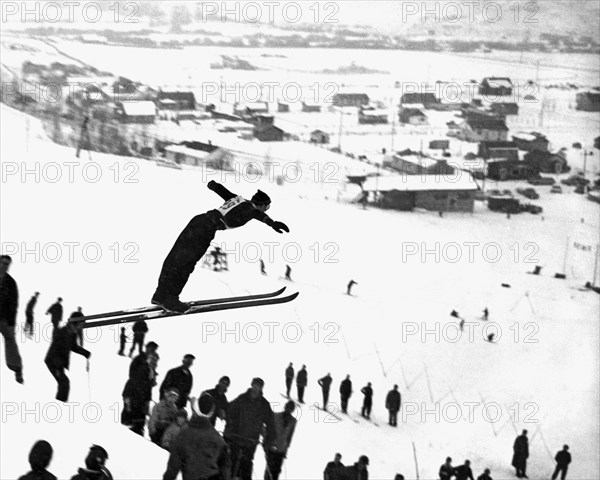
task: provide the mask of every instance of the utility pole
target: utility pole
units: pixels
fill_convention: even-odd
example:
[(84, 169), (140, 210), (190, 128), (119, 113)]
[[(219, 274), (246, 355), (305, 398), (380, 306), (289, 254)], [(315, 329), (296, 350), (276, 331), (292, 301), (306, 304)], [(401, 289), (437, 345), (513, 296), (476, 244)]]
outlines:
[(584, 180), (586, 178), (587, 162), (587, 157), (589, 156), (593, 156), (593, 151), (588, 151), (584, 149), (583, 152), (584, 159), (583, 172), (583, 176)]
[(340, 154), (341, 152), (341, 142), (343, 123), (343, 107), (339, 107), (340, 109), (340, 120), (339, 124), (338, 141), (338, 148)]

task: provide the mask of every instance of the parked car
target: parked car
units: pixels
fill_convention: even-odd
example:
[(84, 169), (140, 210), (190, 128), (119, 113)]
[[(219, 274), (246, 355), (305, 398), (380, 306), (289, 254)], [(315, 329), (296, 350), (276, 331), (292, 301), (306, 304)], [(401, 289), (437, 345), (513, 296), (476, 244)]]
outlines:
[(502, 194), (508, 196), (512, 197), (513, 195), (512, 191), (507, 189), (503, 189), (505, 190), (502, 190)]
[(578, 194), (584, 194), (586, 193), (588, 189), (587, 185), (579, 184), (581, 185), (577, 185), (574, 191)]
[(538, 214), (543, 212), (543, 210), (540, 206), (532, 204), (521, 204), (520, 207), (521, 211), (526, 212), (528, 212), (532, 214)]
[(532, 188), (517, 188), (517, 192), (526, 197), (530, 199), (537, 199), (539, 198), (539, 194)]
[(528, 183), (532, 184), (533, 185), (554, 185), (556, 182), (553, 178), (549, 177), (545, 177), (539, 176), (541, 177), (533, 177), (528, 179)]
[(559, 193), (559, 194), (563, 193), (562, 189), (560, 185), (553, 185), (551, 188), (550, 192), (553, 193)]
[(489, 196), (502, 196), (502, 192), (500, 190), (496, 189), (491, 189), (493, 190), (489, 190), (488, 195)]
[(561, 182), (562, 184), (570, 186), (586, 185), (589, 184), (589, 180), (588, 180), (581, 176), (577, 175), (572, 175), (567, 179), (563, 179)]

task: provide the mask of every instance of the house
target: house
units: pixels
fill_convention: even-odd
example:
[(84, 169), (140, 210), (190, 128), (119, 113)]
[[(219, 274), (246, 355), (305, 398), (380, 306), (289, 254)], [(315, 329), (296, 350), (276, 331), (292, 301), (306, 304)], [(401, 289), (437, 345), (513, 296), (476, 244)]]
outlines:
[(268, 102), (261, 101), (263, 102), (236, 103), (234, 106), (234, 115), (244, 116), (268, 113), (269, 109)]
[(116, 117), (123, 123), (132, 123), (145, 124), (154, 123), (156, 118), (156, 106), (153, 101), (125, 102), (116, 103), (115, 112)]
[(382, 162), (382, 166), (392, 169), (400, 173), (411, 175), (452, 175), (456, 172), (453, 167), (447, 164), (446, 160), (435, 159), (410, 150), (407, 150), (399, 152), (395, 152), (389, 155), (385, 155)]
[(407, 93), (403, 94), (400, 101), (401, 105), (410, 104), (418, 104), (422, 105), (426, 109), (434, 108), (440, 103), (433, 93), (429, 92), (424, 92), (422, 93)]
[(596, 112), (600, 111), (600, 92), (582, 92), (576, 94), (576, 109), (582, 111)]
[[(217, 170), (223, 170), (232, 171), (232, 165), (234, 157), (232, 153), (224, 149), (206, 144), (202, 144), (199, 142), (184, 142), (179, 145), (169, 145), (164, 148), (166, 159), (179, 165), (184, 164), (195, 166), (201, 166)], [(211, 148), (194, 148), (190, 145), (210, 147)]]
[(283, 141), (284, 135), (284, 131), (281, 129), (271, 124), (265, 125), (257, 125), (255, 128), (253, 133), (254, 137), (263, 142), (270, 141)]
[(492, 97), (505, 96), (512, 95), (513, 89), (513, 84), (509, 77), (485, 77), (482, 81), (479, 87), (479, 94), (485, 96)]
[(454, 211), (473, 212), (474, 208), (475, 194), (479, 189), (469, 172), (460, 171), (458, 175), (451, 176), (423, 175), (402, 175), (370, 177), (363, 183), (363, 190), (369, 194), (369, 198), (373, 198), (374, 203), (382, 208), (411, 211), (415, 208), (420, 208), (433, 211)]
[(445, 150), (449, 149), (449, 140), (433, 140), (429, 142), (429, 149), (436, 150)]
[(499, 159), (490, 159), (487, 163), (487, 177), (493, 180), (499, 181), (510, 180), (526, 180), (530, 178), (539, 176), (539, 170), (535, 165), (527, 161)]
[(289, 103), (280, 101), (278, 101), (277, 106), (277, 111), (280, 113), (286, 113), (290, 111), (290, 108)]
[(486, 160), (493, 159), (500, 159), (518, 161), (519, 159), (519, 154), (517, 146), (514, 142), (506, 141), (483, 141), (479, 143), (478, 156)]
[(309, 102), (303, 101), (302, 104), (302, 112), (316, 113), (321, 112), (321, 105), (318, 104), (313, 102)]
[(504, 120), (492, 116), (481, 114), (470, 113), (462, 124), (457, 136), (459, 139), (471, 142), (492, 141), (507, 141), (508, 128)]
[(533, 150), (524, 155), (524, 159), (534, 165), (542, 173), (553, 173), (558, 174), (568, 172), (570, 169), (565, 156), (561, 152), (553, 153), (546, 151)]
[(368, 105), (370, 101), (368, 95), (361, 93), (338, 93), (333, 96), (332, 100), (333, 106), (342, 107), (346, 107), (350, 106), (359, 107), (364, 105)]
[(524, 133), (526, 132), (519, 132), (512, 136), (513, 141), (517, 146), (520, 150), (529, 151), (536, 151), (547, 152), (549, 145), (549, 141), (546, 136), (540, 133), (536, 132)]
[(327, 133), (321, 130), (316, 130), (312, 131), (310, 135), (310, 141), (311, 143), (322, 144), (328, 144), (330, 141), (330, 135)]
[(515, 213), (519, 212), (520, 208), (520, 204), (519, 200), (510, 196), (506, 195), (500, 195), (496, 196), (490, 196), (487, 200), (488, 209), (494, 211)]
[(519, 115), (519, 107), (517, 103), (511, 102), (493, 102), (490, 106), (491, 112), (496, 115), (505, 117), (508, 115)]
[(189, 91), (167, 91), (159, 90), (156, 101), (157, 107), (161, 110), (172, 110), (176, 111), (187, 110), (196, 110), (196, 100), (193, 92)]
[(373, 107), (365, 108), (361, 107), (358, 113), (358, 124), (387, 124), (389, 115), (387, 110), (381, 109), (377, 109)]
[(416, 108), (401, 108), (399, 115), (399, 119), (400, 123), (412, 125), (428, 125), (428, 120), (427, 115), (420, 110)]

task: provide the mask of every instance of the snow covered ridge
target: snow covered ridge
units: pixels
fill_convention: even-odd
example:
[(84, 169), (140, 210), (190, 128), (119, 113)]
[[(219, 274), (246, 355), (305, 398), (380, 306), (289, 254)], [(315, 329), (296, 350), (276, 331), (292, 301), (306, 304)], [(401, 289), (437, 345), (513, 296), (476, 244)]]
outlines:
[[(597, 205), (578, 195), (544, 196), (545, 219), (530, 216), (507, 218), (483, 210), (439, 218), (436, 213), (403, 213), (360, 208), (325, 199), (320, 184), (307, 194), (304, 185), (276, 186), (263, 177), (255, 183), (224, 183), (245, 196), (263, 188), (274, 198), (269, 213), (285, 219), (291, 230), (290, 240), (307, 247), (330, 240), (339, 246), (338, 263), (327, 263), (305, 256), (293, 266), (294, 285), (301, 293), (293, 307), (149, 322), (148, 339), (160, 343), (159, 382), (187, 351), (195, 354), (193, 396), (212, 386), (223, 373), (231, 376), (230, 400), (245, 391), (254, 376), (265, 379), (265, 396), (278, 412), (284, 404), (284, 369), (290, 361), (308, 366), (308, 387), (282, 479), (317, 479), (338, 450), (348, 465), (368, 455), (370, 479), (390, 479), (397, 472), (414, 479), (416, 455), (420, 478), (434, 478), (447, 455), (458, 464), (469, 458), (477, 476), (488, 466), (494, 478), (512, 478), (510, 459), (516, 435), (528, 428), (530, 440), (529, 477), (551, 475), (554, 465), (552, 457), (567, 442), (574, 458), (569, 477), (594, 480), (597, 476), (598, 445), (597, 380), (588, 366), (598, 358), (598, 295), (577, 290), (585, 277), (577, 265), (589, 263), (586, 250), (579, 259), (568, 257), (566, 281), (552, 278), (553, 273), (562, 270), (566, 236), (583, 236), (587, 246), (597, 240)], [(220, 204), (198, 172), (163, 168), (144, 160), (93, 153), (93, 160), (103, 166), (132, 162), (139, 166), (138, 183), (89, 182), (57, 183), (9, 180), (1, 185), (2, 241), (28, 245), (45, 242), (95, 241), (104, 246), (131, 241), (139, 245), (138, 263), (114, 262), (111, 256), (102, 266), (84, 261), (54, 263), (16, 254), (10, 272), (17, 281), (22, 299), (17, 322), (22, 323), (24, 302), (34, 290), (42, 293), (35, 315), (40, 325), (50, 323), (42, 312), (59, 294), (68, 312), (81, 305), (90, 313), (147, 305), (163, 258), (178, 231), (195, 215)], [(49, 471), (64, 479), (76, 474), (91, 444), (100, 444), (110, 453), (107, 465), (116, 479), (161, 479), (168, 454), (117, 424), (130, 359), (118, 356), (118, 329), (98, 329), (85, 335), (86, 346), (92, 353), (89, 377), (83, 359), (74, 354), (70, 370), (72, 407), (54, 401), (55, 383), (43, 362), (49, 337), (18, 341), (25, 364), (25, 386), (17, 385), (3, 363), (0, 378), (3, 414), (0, 436), (1, 478), (16, 478), (28, 471), (27, 454), (35, 441), (45, 437), (56, 449)], [(262, 291), (282, 286), (283, 259), (277, 255), (262, 276), (256, 263), (241, 261), (223, 273), (197, 267), (184, 294), (185, 298), (216, 297)], [(74, 151), (31, 136), (26, 143), (26, 118), (2, 106), (1, 161), (66, 163), (74, 160)], [(505, 262), (491, 263), (482, 258), (457, 266), (448, 261), (435, 261), (435, 257), (402, 259), (402, 246), (412, 242), (432, 250), (437, 242), (501, 243), (511, 257)], [(278, 241), (260, 225), (250, 225), (242, 232), (223, 232), (216, 240), (227, 245)], [(398, 428), (388, 427), (384, 397), (398, 383), (405, 405)], [(357, 392), (350, 398), (349, 412), (359, 423), (336, 413), (338, 383), (350, 373)], [(313, 406), (323, 398), (315, 381), (330, 371), (332, 375), (331, 409), (341, 420)], [(266, 324), (298, 324), (303, 334), (298, 343), (278, 333), (270, 343)], [(358, 416), (362, 399), (357, 390), (372, 381), (374, 393), (372, 423)], [(481, 311), (487, 306), (499, 339), (494, 345), (484, 340)], [(521, 247), (525, 241), (536, 243), (541, 275), (526, 274), (533, 269)], [(265, 456), (257, 449), (254, 478), (262, 477)], [(202, 326), (211, 322), (220, 333), (202, 338)], [(256, 323), (264, 336), (253, 343), (250, 329)], [(448, 313), (454, 308), (466, 322), (461, 336), (459, 320)], [(349, 277), (358, 281), (351, 296), (345, 294)], [(36, 129), (36, 120), (30, 119), (30, 133)]]

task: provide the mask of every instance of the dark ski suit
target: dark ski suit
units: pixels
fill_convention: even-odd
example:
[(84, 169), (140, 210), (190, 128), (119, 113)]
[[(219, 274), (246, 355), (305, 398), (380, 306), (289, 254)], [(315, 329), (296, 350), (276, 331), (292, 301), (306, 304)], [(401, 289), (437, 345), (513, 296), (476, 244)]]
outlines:
[(269, 216), (255, 208), (253, 203), (231, 192), (222, 185), (211, 180), (207, 186), (221, 197), (226, 202), (220, 207), (196, 216), (192, 219), (180, 234), (163, 264), (156, 291), (154, 295), (159, 298), (167, 296), (178, 298), (187, 282), (197, 263), (207, 251), (218, 230), (241, 227), (251, 220), (256, 219), (270, 226), (276, 223)]

